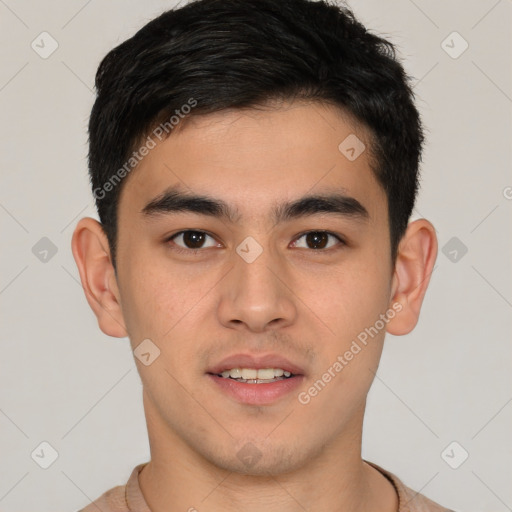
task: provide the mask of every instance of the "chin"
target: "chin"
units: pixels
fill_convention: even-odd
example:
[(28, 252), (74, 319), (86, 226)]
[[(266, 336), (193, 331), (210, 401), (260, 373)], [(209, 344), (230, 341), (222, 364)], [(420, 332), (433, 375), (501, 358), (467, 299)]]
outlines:
[(317, 454), (307, 452), (302, 444), (299, 448), (296, 444), (286, 443), (278, 444), (267, 439), (259, 440), (246, 439), (238, 442), (221, 453), (210, 451), (203, 455), (212, 465), (230, 472), (248, 476), (267, 476), (271, 477), (293, 472), (306, 466), (308, 461)]

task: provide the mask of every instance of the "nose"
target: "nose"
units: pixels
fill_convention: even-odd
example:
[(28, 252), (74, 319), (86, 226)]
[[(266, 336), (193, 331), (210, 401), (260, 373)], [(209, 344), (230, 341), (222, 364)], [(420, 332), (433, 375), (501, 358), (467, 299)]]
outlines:
[(237, 253), (233, 253), (234, 266), (221, 283), (220, 298), (218, 306), (218, 314), (219, 320), (225, 327), (249, 330), (253, 332), (263, 332), (270, 329), (282, 328), (292, 324), (297, 316), (296, 297), (293, 292), (293, 285), (292, 278), (277, 254), (272, 254), (270, 250), (264, 249), (260, 255), (253, 261), (245, 259)]

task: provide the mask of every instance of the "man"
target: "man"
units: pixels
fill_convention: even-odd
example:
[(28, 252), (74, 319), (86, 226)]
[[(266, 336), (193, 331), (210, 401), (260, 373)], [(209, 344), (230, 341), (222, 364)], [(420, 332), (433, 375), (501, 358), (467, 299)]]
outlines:
[(73, 235), (72, 248), (87, 299), (103, 332), (113, 337), (129, 337), (143, 385), (143, 396), (152, 460), (135, 467), (127, 484), (107, 492), (83, 511), (281, 511), (438, 511), (447, 510), (405, 486), (395, 475), (361, 458), (361, 440), (366, 398), (379, 363), (386, 332), (403, 336), (415, 327), (437, 253), (435, 230), (425, 218), (408, 223), (416, 196), (423, 132), (407, 79), (390, 43), (366, 31), (347, 8), (304, 0), (199, 0), (163, 14), (104, 57), (96, 76), (97, 98), (90, 118), (90, 175), (101, 223), (88, 217), (80, 220)]

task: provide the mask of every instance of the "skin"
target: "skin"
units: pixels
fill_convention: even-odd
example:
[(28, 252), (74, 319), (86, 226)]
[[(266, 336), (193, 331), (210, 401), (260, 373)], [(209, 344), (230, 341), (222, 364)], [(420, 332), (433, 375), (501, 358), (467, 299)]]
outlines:
[[(403, 336), (415, 327), (438, 250), (434, 227), (424, 218), (411, 222), (400, 244), (395, 265), (391, 260), (386, 195), (371, 170), (368, 149), (351, 162), (337, 148), (350, 133), (370, 145), (364, 129), (332, 107), (297, 102), (263, 110), (231, 111), (194, 117), (149, 153), (124, 183), (119, 204), (117, 276), (112, 266), (107, 240), (99, 223), (91, 218), (80, 219), (73, 236), (72, 248), (88, 302), (95, 313), (101, 330), (112, 337), (129, 336), (133, 350), (147, 337), (160, 349), (160, 355), (147, 367), (135, 358), (143, 386), (143, 398), (152, 458), (139, 477), (142, 492), (152, 511), (181, 510), (276, 510), (396, 511), (399, 503), (393, 487), (384, 476), (361, 459), (361, 437), (366, 398), (379, 363), (386, 332)], [(394, 304), (402, 309), (308, 404), (300, 404), (295, 391), (267, 406), (240, 404), (217, 389), (204, 372), (233, 353), (279, 353), (303, 368), (305, 377), (298, 392), (308, 390), (351, 345), (357, 335), (373, 324)], [(169, 186), (179, 184), (189, 191), (218, 198), (237, 208), (240, 216), (234, 223), (195, 213), (176, 213), (145, 218), (140, 210)], [(274, 225), (270, 213), (273, 206), (309, 193), (340, 191), (358, 200), (369, 212), (368, 220), (318, 213)], [(171, 235), (190, 229), (210, 233), (197, 255), (178, 253), (173, 247), (188, 248), (182, 237), (167, 242)], [(322, 229), (344, 237), (346, 245), (331, 237), (327, 249), (315, 249), (302, 233)], [(235, 252), (238, 245), (250, 235), (264, 250), (254, 262), (248, 263)], [(261, 457), (251, 468), (236, 455), (245, 444), (253, 443)]]

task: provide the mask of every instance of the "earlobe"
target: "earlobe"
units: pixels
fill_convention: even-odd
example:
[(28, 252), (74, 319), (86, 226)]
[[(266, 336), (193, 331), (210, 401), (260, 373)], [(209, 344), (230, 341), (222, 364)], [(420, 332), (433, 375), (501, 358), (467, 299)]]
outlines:
[(107, 238), (100, 223), (94, 219), (86, 217), (80, 220), (75, 229), (72, 239), (72, 252), (79, 271), (80, 277), (87, 301), (97, 318), (100, 329), (107, 335), (120, 338), (128, 335), (122, 313), (114, 268), (111, 262), (110, 253)]
[(425, 219), (420, 219), (410, 223), (399, 245), (392, 285), (392, 294), (390, 306), (400, 312), (387, 324), (387, 332), (394, 335), (401, 335), (409, 333), (416, 325), (418, 321), (422, 303), (431, 277), (437, 255), (437, 238), (433, 225)]

